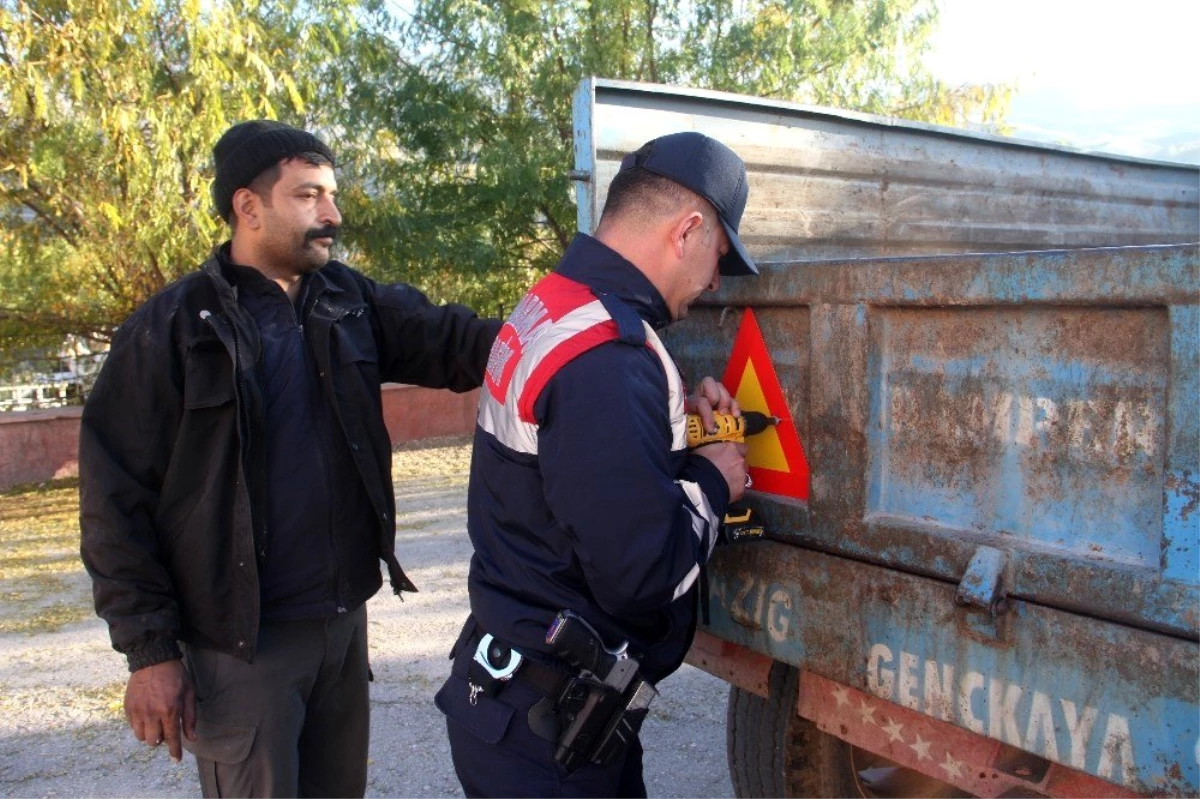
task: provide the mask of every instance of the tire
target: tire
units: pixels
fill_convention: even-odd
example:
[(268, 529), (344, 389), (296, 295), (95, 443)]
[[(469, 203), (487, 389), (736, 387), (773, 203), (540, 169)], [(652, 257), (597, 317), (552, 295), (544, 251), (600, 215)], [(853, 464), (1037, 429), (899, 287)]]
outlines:
[(969, 795), (933, 778), (899, 766), (886, 759), (857, 748), (817, 728), (816, 724), (796, 714), (798, 671), (776, 661), (769, 675), (767, 700), (731, 685), (727, 713), (727, 756), (734, 793), (740, 799), (774, 797), (868, 797), (902, 796), (923, 797), (964, 797)]

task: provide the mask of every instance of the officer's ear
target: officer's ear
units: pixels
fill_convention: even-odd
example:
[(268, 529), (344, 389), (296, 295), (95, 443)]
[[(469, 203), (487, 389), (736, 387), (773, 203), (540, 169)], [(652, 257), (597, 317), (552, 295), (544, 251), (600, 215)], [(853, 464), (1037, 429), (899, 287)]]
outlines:
[(687, 246), (693, 243), (697, 235), (701, 235), (704, 221), (703, 214), (698, 210), (690, 209), (677, 215), (669, 230), (673, 252), (676, 258), (682, 260)]

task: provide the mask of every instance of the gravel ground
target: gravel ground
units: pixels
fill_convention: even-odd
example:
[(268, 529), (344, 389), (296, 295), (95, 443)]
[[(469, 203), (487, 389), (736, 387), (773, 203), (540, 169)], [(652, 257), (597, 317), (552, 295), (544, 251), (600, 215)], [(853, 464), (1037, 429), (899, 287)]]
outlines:
[[(465, 587), (471, 547), (465, 531), (465, 499), (469, 446), (461, 439), (426, 442), (404, 448), (396, 453), (394, 474), (398, 505), (397, 549), (402, 564), (421, 591), (401, 602), (385, 590), (368, 603), (374, 682), (371, 689), (372, 725), (368, 796), (454, 797), (462, 795), (451, 765), (443, 718), (431, 700), (448, 671), (447, 652), (468, 609)], [(125, 676), (124, 659), (111, 650), (104, 624), (93, 617), (49, 633), (0, 633), (0, 795), (26, 797), (79, 796), (115, 797), (138, 796), (191, 797), (200, 795), (193, 761), (188, 754), (181, 765), (172, 764), (164, 749), (153, 751), (137, 742), (125, 724), (121, 708)], [(732, 797), (725, 757), (724, 728), (726, 684), (687, 665), (659, 686), (661, 692), (643, 729), (647, 788), (653, 797)], [(71, 599), (82, 602), (90, 590), (83, 571), (71, 576)]]

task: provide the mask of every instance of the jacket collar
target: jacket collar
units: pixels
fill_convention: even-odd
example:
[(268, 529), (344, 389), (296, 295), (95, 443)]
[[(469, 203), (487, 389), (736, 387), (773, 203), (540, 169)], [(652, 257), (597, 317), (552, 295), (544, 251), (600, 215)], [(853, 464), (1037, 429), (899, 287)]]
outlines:
[[(227, 241), (214, 247), (209, 258), (201, 268), (216, 282), (219, 293), (223, 295), (227, 293), (236, 301), (239, 284), (243, 285), (251, 281), (267, 280), (257, 269), (235, 263), (230, 256), (231, 241)], [(322, 268), (305, 277), (306, 285), (302, 286), (301, 296), (308, 292), (341, 294), (344, 289), (331, 281), (326, 272), (326, 267)], [(330, 264), (339, 263), (330, 260)]]
[(594, 293), (614, 295), (630, 306), (655, 330), (660, 330), (671, 322), (669, 310), (664, 299), (647, 277), (634, 265), (614, 250), (591, 236), (579, 232), (574, 238), (555, 271), (562, 276), (588, 286)]

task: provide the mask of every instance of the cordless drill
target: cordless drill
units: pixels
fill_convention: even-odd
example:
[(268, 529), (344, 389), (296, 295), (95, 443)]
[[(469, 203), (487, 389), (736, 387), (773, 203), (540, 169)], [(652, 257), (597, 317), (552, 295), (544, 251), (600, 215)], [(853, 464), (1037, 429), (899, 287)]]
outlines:
[(699, 414), (689, 414), (687, 421), (687, 447), (694, 448), (713, 443), (726, 441), (743, 444), (746, 438), (763, 432), (769, 427), (778, 425), (781, 419), (756, 411), (745, 411), (739, 416), (714, 412), (714, 420), (717, 430), (711, 433), (705, 430)]
[[(759, 434), (780, 423), (780, 418), (755, 411), (745, 411), (739, 416), (714, 412), (715, 432), (705, 431), (701, 417), (697, 414), (689, 414), (687, 421), (687, 446), (692, 449), (709, 444), (720, 442), (744, 443), (747, 437)], [(728, 544), (763, 538), (765, 532), (764, 526), (752, 520), (752, 511), (748, 508), (731, 507), (725, 515), (722, 525), (722, 537)]]

